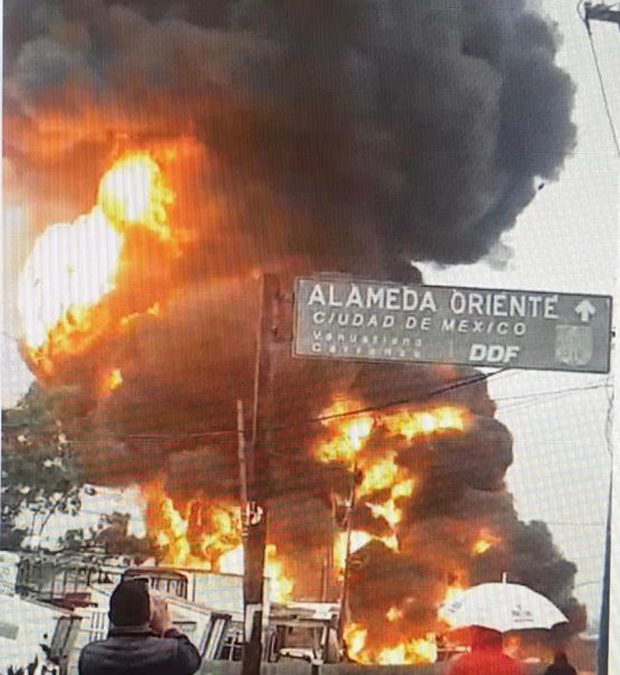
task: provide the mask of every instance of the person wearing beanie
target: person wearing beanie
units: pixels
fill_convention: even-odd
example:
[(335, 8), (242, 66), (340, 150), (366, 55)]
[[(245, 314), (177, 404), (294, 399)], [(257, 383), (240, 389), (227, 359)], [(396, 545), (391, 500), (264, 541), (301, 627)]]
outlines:
[(120, 583), (114, 590), (110, 598), (109, 615), (111, 625), (107, 639), (90, 643), (83, 648), (79, 660), (79, 675), (193, 675), (200, 667), (201, 657), (189, 639), (172, 625), (165, 600), (149, 592), (148, 581), (141, 579), (130, 579)]

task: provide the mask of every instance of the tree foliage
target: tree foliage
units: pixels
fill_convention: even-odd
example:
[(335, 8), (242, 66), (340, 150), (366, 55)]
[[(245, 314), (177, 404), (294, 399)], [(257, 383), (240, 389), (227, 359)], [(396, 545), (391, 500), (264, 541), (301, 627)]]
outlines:
[[(16, 549), (27, 533), (40, 537), (53, 514), (57, 512), (76, 514), (81, 506), (80, 492), (82, 484), (71, 449), (71, 444), (64, 432), (62, 423), (54, 416), (51, 396), (34, 383), (28, 392), (15, 407), (2, 411), (2, 427), (1, 514), (0, 547)], [(30, 523), (27, 530), (16, 527), (16, 520), (25, 510), (31, 513)]]
[(130, 556), (135, 559), (147, 558), (155, 555), (155, 548), (152, 542), (148, 537), (140, 538), (129, 533), (130, 514), (115, 511), (109, 514), (102, 514), (96, 527), (68, 530), (61, 540), (63, 549), (76, 552), (87, 552), (107, 556)]

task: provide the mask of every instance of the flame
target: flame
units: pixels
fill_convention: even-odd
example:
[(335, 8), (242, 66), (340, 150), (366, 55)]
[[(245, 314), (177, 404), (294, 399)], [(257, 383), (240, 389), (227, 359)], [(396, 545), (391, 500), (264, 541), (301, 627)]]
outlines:
[(465, 587), (459, 579), (458, 579), (452, 583), (453, 584), (448, 585), (446, 589), (442, 600), (442, 604), (448, 603), (453, 601), (459, 598), (463, 594)]
[(193, 499), (181, 509), (176, 507), (172, 498), (167, 495), (159, 481), (142, 488), (147, 501), (146, 512), (147, 529), (161, 549), (160, 554), (161, 562), (166, 565), (219, 571), (220, 558), (237, 547), (241, 544), (241, 520), (239, 507), (225, 504), (213, 504), (201, 499)]
[[(144, 314), (140, 312), (134, 312), (124, 316), (120, 320), (120, 325), (123, 329), (129, 326)], [(160, 316), (161, 312), (161, 306), (159, 302), (156, 302), (146, 310), (145, 314), (155, 317)]]
[(386, 614), (386, 617), (389, 622), (395, 622), (403, 617), (403, 611), (399, 608), (393, 605)]
[(447, 585), (439, 605), (437, 613), (438, 618), (449, 626), (452, 625), (452, 619), (444, 610), (444, 606), (445, 606), (459, 599), (462, 595), (466, 587), (462, 580), (463, 574), (459, 572), (451, 583)]
[[(161, 550), (161, 563), (172, 566), (195, 568), (224, 573), (244, 574), (243, 547), (241, 540), (241, 516), (239, 507), (210, 503), (204, 500), (194, 499), (181, 510), (175, 507), (173, 499), (166, 494), (160, 481), (143, 488), (147, 501), (146, 513), (148, 530)], [(283, 602), (291, 598), (294, 585), (293, 580), (286, 576), (283, 562), (278, 558), (276, 546), (269, 543), (266, 547), (265, 574), (270, 580), (270, 599), (275, 602)]]
[(394, 647), (385, 648), (381, 650), (376, 658), (376, 663), (383, 665), (400, 665), (422, 663), (434, 663), (437, 659), (437, 648), (434, 636), (433, 634), (427, 634), (426, 638), (413, 639), (409, 641), (401, 643)]
[(167, 185), (157, 162), (147, 152), (133, 152), (115, 162), (102, 178), (98, 189), (97, 202), (90, 212), (80, 216), (71, 223), (61, 223), (50, 226), (39, 236), (21, 272), (18, 287), (18, 302), (26, 351), (33, 365), (47, 375), (53, 374), (55, 356), (84, 353), (103, 334), (122, 324), (123, 316), (117, 318), (106, 301), (117, 288), (117, 280), (129, 230), (137, 227), (150, 232), (167, 245), (176, 244), (168, 222), (168, 207), (174, 202), (174, 195)]
[[(372, 455), (365, 446), (375, 432), (381, 431), (391, 436), (401, 435), (410, 440), (415, 436), (464, 430), (466, 420), (465, 410), (457, 407), (441, 406), (424, 411), (400, 411), (375, 418), (363, 413), (354, 417), (338, 417), (365, 406), (359, 401), (353, 400), (346, 402), (339, 396), (323, 413), (323, 424), (332, 431), (331, 437), (317, 448), (314, 453), (318, 460), (325, 463), (336, 462), (348, 464), (351, 469), (361, 473), (362, 479), (356, 491), (356, 498), (367, 506), (375, 518), (383, 520), (391, 531), (388, 535), (382, 537), (359, 530), (353, 530), (351, 537), (351, 554), (373, 540), (381, 541), (392, 550), (399, 551), (398, 526), (403, 518), (403, 503), (414, 494), (417, 479), (408, 473), (407, 469), (399, 464), (397, 453), (392, 450), (373, 447)], [(334, 559), (336, 569), (343, 573), (346, 557), (347, 533), (341, 532), (336, 536), (334, 544)]]
[(335, 420), (328, 418), (344, 415), (353, 410), (362, 408), (362, 404), (354, 400), (348, 402), (338, 399), (322, 413), (324, 426), (337, 427), (337, 433), (330, 442), (319, 447), (315, 454), (318, 460), (326, 463), (331, 462), (339, 462), (352, 463), (371, 433), (375, 421), (371, 416), (365, 415), (343, 418)]
[(133, 153), (118, 160), (104, 175), (99, 185), (98, 202), (108, 219), (112, 222), (130, 226), (137, 225), (154, 233), (163, 241), (171, 241), (172, 233), (167, 220), (167, 208), (174, 202), (174, 195), (165, 182), (159, 166), (148, 153)]
[(369, 632), (361, 625), (354, 623), (350, 623), (345, 626), (343, 635), (349, 657), (356, 661), (360, 661), (362, 663), (367, 663), (363, 659), (365, 643)]
[(395, 462), (396, 453), (390, 452), (385, 458), (378, 461), (370, 466), (364, 474), (363, 481), (359, 488), (358, 493), (361, 496), (368, 495), (375, 491), (391, 488), (395, 485), (398, 475), (398, 467)]
[(272, 544), (268, 544), (266, 548), (265, 575), (271, 580), (270, 591), (271, 600), (275, 602), (285, 602), (291, 598), (294, 585), (293, 581), (285, 575), (283, 563), (277, 557), (277, 547)]
[(479, 555), (483, 554), (502, 541), (500, 538), (495, 536), (485, 529), (480, 532), (479, 538), (474, 543), (471, 550), (474, 555)]
[(117, 389), (121, 386), (123, 382), (123, 378), (121, 370), (119, 368), (115, 368), (105, 378), (103, 387), (104, 393), (113, 391)]
[(450, 406), (442, 406), (429, 410), (404, 410), (394, 414), (385, 416), (382, 421), (393, 433), (401, 435), (410, 440), (418, 436), (430, 435), (441, 432), (452, 431), (464, 431), (466, 423), (466, 414), (462, 408)]
[(23, 323), (24, 339), (31, 349), (42, 348), (48, 339), (60, 343), (71, 338), (72, 334), (88, 331), (92, 318), (89, 308), (114, 289), (114, 281), (124, 240), (123, 235), (115, 229), (105, 216), (101, 208), (97, 206), (88, 214), (80, 217), (72, 224), (57, 224), (50, 227), (38, 238), (20, 276), (18, 294), (18, 304)]
[[(294, 581), (285, 574), (283, 562), (277, 558), (277, 547), (271, 543), (266, 546), (265, 569), (265, 576), (270, 579), (270, 598), (272, 602), (285, 602), (291, 599), (294, 586)], [(234, 574), (243, 574), (244, 568), (244, 553), (243, 546), (241, 545), (225, 554), (220, 558), (218, 566), (219, 571)]]
[(345, 626), (344, 635), (348, 656), (355, 661), (362, 664), (398, 665), (426, 663), (434, 663), (437, 659), (437, 648), (434, 634), (429, 633), (423, 638), (407, 640), (395, 645), (380, 647), (376, 649), (367, 647), (368, 630), (358, 623), (352, 622)]
[[(435, 633), (427, 633), (424, 637), (408, 639), (404, 639), (395, 644), (368, 645), (369, 634), (366, 627), (358, 623), (352, 622), (345, 627), (344, 634), (349, 656), (356, 661), (362, 664), (399, 665), (429, 663), (435, 663), (438, 653)], [(461, 577), (462, 573), (457, 573), (453, 582), (446, 586), (442, 604), (453, 601), (463, 593), (464, 589)], [(395, 624), (404, 618), (404, 612), (399, 606), (392, 606), (387, 610), (385, 617), (388, 622)], [(438, 614), (440, 618), (447, 622), (441, 615), (441, 608)]]

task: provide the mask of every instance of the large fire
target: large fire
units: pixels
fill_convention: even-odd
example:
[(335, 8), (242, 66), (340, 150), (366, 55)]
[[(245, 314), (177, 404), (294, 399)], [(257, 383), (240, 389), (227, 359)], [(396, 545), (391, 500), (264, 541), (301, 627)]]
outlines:
[[(355, 500), (368, 508), (373, 518), (382, 523), (387, 533), (382, 535), (356, 527), (337, 532), (334, 539), (333, 565), (342, 580), (348, 554), (353, 555), (375, 540), (395, 552), (400, 551), (399, 526), (407, 500), (415, 493), (417, 478), (399, 464), (397, 452), (388, 444), (367, 450), (375, 433), (382, 433), (395, 440), (399, 435), (409, 440), (415, 436), (430, 437), (436, 434), (458, 433), (467, 427), (468, 411), (458, 407), (442, 406), (416, 411), (398, 411), (392, 414), (349, 416), (348, 411), (361, 407), (359, 402), (353, 401), (346, 404), (339, 402), (323, 412), (324, 426), (330, 432), (328, 440), (315, 449), (315, 456), (322, 462), (344, 463), (359, 475), (355, 489)], [(240, 510), (235, 504), (213, 503), (206, 499), (193, 499), (178, 507), (158, 483), (145, 490), (148, 498), (148, 529), (160, 546), (161, 563), (182, 567), (196, 567), (219, 572), (241, 574), (243, 569)], [(437, 658), (437, 647), (432, 634), (402, 637), (406, 620), (404, 607), (394, 605), (386, 613), (386, 621), (397, 629), (381, 646), (368, 645), (369, 627), (352, 620), (345, 626), (344, 637), (349, 656), (360, 663), (403, 664), (431, 662)], [(271, 600), (284, 601), (293, 598), (294, 580), (286, 573), (286, 561), (278, 558), (276, 545), (268, 544), (266, 552), (266, 575), (270, 580)], [(463, 588), (459, 578), (444, 587), (444, 596), (438, 599), (438, 606)], [(480, 530), (480, 541), (491, 541), (491, 534), (486, 530)], [(472, 547), (478, 549), (483, 545), (477, 541)]]
[[(381, 535), (354, 527), (338, 533), (334, 545), (334, 565), (342, 575), (346, 564), (347, 552), (352, 555), (374, 541), (380, 542), (394, 552), (400, 551), (399, 527), (407, 501), (415, 492), (417, 480), (398, 460), (398, 454), (392, 447), (397, 445), (398, 436), (406, 439), (461, 432), (466, 428), (468, 417), (466, 410), (460, 407), (443, 405), (422, 410), (400, 410), (392, 413), (386, 412), (372, 416), (366, 413), (355, 414), (355, 410), (364, 408), (358, 401), (344, 402), (340, 399), (323, 412), (324, 425), (334, 432), (325, 443), (315, 449), (315, 455), (319, 461), (327, 463), (341, 463), (347, 465), (353, 474), (359, 473), (354, 498), (356, 506), (362, 505), (368, 508), (373, 517), (382, 523), (388, 534)], [(392, 632), (393, 637), (379, 647), (367, 645), (370, 628), (352, 619), (345, 627), (344, 636), (349, 657), (361, 663), (400, 664), (431, 662), (436, 661), (437, 649), (432, 635), (398, 639), (399, 630)], [(393, 605), (385, 614), (388, 623), (397, 626), (404, 618), (404, 610)], [(452, 594), (454, 586), (447, 586), (439, 604)], [(374, 433), (382, 433), (383, 443), (372, 444)]]
[[(145, 239), (168, 252), (171, 261), (182, 252), (180, 230), (169, 221), (175, 197), (157, 156), (143, 150), (124, 154), (102, 175), (93, 209), (70, 224), (53, 225), (39, 237), (20, 277), (20, 302), (24, 325), (25, 350), (34, 369), (43, 376), (52, 376), (61, 360), (87, 352), (108, 336), (129, 334), (144, 318), (156, 322), (166, 318), (166, 296), (150, 292), (135, 305), (117, 300), (133, 277), (126, 271), (140, 252), (131, 245)], [(341, 528), (335, 532), (330, 557), (334, 585), (343, 585), (348, 556), (354, 556), (367, 547), (378, 545), (397, 558), (409, 554), (402, 533), (409, 506), (424, 485), (425, 474), (401, 454), (467, 432), (472, 416), (467, 407), (443, 403), (364, 412), (368, 402), (339, 394), (321, 414), (321, 439), (309, 450), (317, 463), (341, 468), (351, 477), (349, 494), (332, 492), (333, 506), (347, 512)], [(163, 565), (239, 574), (244, 571), (240, 507), (234, 498), (211, 499), (207, 494), (187, 500), (165, 492), (163, 481), (153, 480), (143, 486), (147, 529), (158, 549), (158, 559)], [(373, 627), (353, 616), (344, 629), (349, 656), (360, 663), (401, 664), (435, 661), (437, 650), (433, 637), (424, 629), (413, 635), (408, 629), (408, 603), (416, 603), (404, 590), (403, 601), (393, 601), (382, 610), (383, 623), (389, 628), (379, 640)], [(267, 545), (265, 565), (272, 601), (287, 601), (295, 595), (294, 567), (272, 541)], [(95, 396), (108, 403), (131, 377), (131, 362), (114, 360), (97, 364)], [(482, 528), (467, 539), (468, 556), (481, 556), (500, 541), (490, 529)], [(464, 586), (460, 580), (432, 589), (437, 607)]]
[(106, 299), (115, 291), (128, 236), (132, 228), (150, 233), (163, 244), (172, 247), (175, 243), (168, 219), (168, 209), (174, 201), (174, 194), (168, 186), (159, 165), (148, 152), (130, 152), (118, 159), (101, 179), (95, 204), (89, 213), (79, 216), (74, 222), (56, 224), (47, 228), (37, 240), (20, 276), (18, 304), (23, 323), (23, 335), (27, 354), (36, 369), (45, 374), (53, 372), (55, 358), (84, 352), (101, 336), (123, 326), (126, 318), (123, 312), (111, 308)]
[[(155, 541), (159, 551), (160, 563), (174, 567), (198, 569), (224, 573), (242, 574), (244, 569), (241, 520), (241, 514), (239, 505), (218, 503), (198, 498), (190, 500), (181, 508), (176, 507), (172, 498), (167, 495), (159, 481), (142, 488), (147, 501), (146, 514), (148, 531)], [(271, 543), (266, 547), (265, 574), (269, 581), (270, 599), (275, 602), (283, 602), (291, 598), (295, 582), (286, 575), (284, 562), (278, 558), (277, 547)]]

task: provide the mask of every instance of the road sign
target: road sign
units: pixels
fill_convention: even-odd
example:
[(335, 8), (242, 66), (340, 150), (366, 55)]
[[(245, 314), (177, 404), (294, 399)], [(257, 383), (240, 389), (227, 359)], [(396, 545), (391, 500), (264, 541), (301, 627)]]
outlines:
[(393, 283), (318, 276), (314, 278), (300, 278), (296, 280), (294, 355), (300, 357), (379, 361), (452, 363), (466, 365), (599, 373), (609, 373), (612, 300), (610, 296), (418, 285), (412, 286)]

